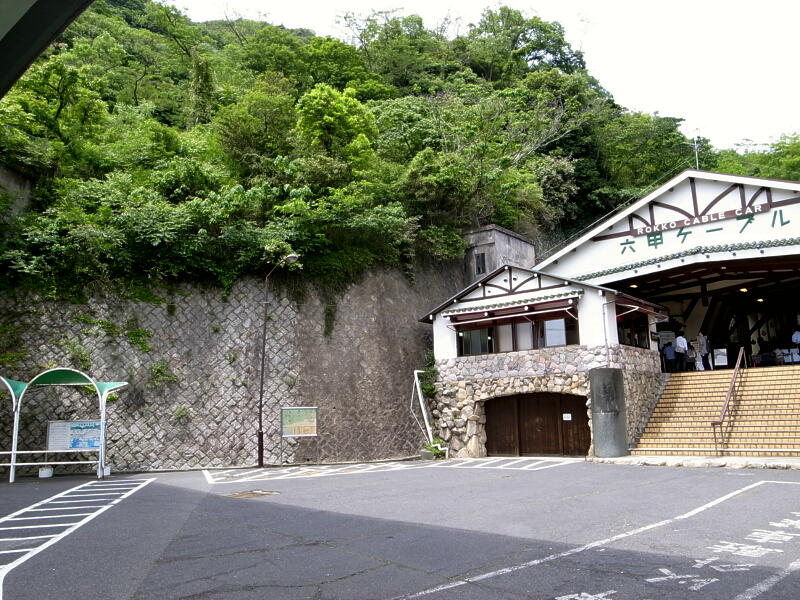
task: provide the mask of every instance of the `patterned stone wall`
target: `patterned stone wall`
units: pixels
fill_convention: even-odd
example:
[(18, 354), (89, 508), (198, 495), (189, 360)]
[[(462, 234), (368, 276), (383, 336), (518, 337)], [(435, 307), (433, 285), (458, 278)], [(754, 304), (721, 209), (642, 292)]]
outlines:
[[(111, 295), (94, 297), (85, 305), (41, 301), (20, 295), (0, 297), (4, 342), (7, 360), (1, 374), (24, 381), (45, 369), (63, 365), (77, 368), (99, 380), (124, 380), (130, 382), (108, 406), (108, 462), (117, 472), (253, 465), (256, 461), (263, 281), (252, 279), (238, 282), (226, 298), (218, 290), (188, 287), (166, 294), (164, 303), (126, 301)], [(278, 292), (271, 294), (266, 346), (268, 363), (264, 399), (265, 462), (365, 460), (415, 455), (425, 441), (408, 408), (413, 369), (422, 368), (431, 330), (416, 319), (462, 284), (460, 263), (443, 268), (418, 270), (416, 285), (411, 285), (400, 272), (373, 272), (341, 298), (332, 336), (323, 336), (324, 304), (312, 291), (299, 307)], [(20, 449), (43, 448), (47, 420), (97, 418), (96, 403), (88, 393), (72, 388), (33, 388), (24, 401)], [(279, 411), (282, 406), (320, 406), (320, 437), (281, 444)], [(11, 420), (7, 393), (0, 391), (0, 448), (10, 448)]]
[(628, 346), (594, 347), (571, 345), (515, 352), (463, 357), (437, 361), (438, 378), (436, 398), (431, 401), (431, 410), (436, 422), (438, 435), (447, 442), (452, 453), (460, 457), (480, 457), (486, 455), (486, 443), (484, 402), (495, 397), (542, 392), (572, 394), (586, 397), (591, 428), (591, 398), (588, 373), (592, 369), (602, 367), (623, 369), (629, 441), (634, 442), (640, 436), (657, 400), (662, 384), (659, 356), (656, 352)]

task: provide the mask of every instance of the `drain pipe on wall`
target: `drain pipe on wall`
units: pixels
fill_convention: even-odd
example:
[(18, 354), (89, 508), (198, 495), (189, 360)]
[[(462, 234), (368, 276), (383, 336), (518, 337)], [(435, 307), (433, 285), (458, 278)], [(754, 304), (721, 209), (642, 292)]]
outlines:
[(606, 366), (609, 367), (610, 365), (610, 347), (608, 339), (608, 332), (607, 323), (608, 319), (607, 308), (609, 304), (616, 304), (616, 299), (608, 302), (603, 303), (602, 307), (603, 311), (602, 310), (603, 330), (604, 334)]
[(424, 403), (419, 377), (424, 372), (420, 370), (414, 370), (414, 387), (412, 391), (410, 410), (422, 430), (422, 426), (419, 422), (413, 409), (415, 390), (425, 425), (424, 432), (430, 445), (438, 450), (445, 452), (445, 457), (449, 459), (449, 448), (440, 444), (434, 444), (432, 428), (428, 416), (428, 410)]

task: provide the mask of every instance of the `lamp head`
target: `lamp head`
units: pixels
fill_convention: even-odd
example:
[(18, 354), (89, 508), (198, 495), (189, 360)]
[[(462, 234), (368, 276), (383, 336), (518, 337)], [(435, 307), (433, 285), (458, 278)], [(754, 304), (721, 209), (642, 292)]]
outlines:
[(282, 258), (281, 261), (282, 262), (286, 264), (290, 264), (295, 263), (299, 259), (299, 255), (296, 253), (290, 253)]

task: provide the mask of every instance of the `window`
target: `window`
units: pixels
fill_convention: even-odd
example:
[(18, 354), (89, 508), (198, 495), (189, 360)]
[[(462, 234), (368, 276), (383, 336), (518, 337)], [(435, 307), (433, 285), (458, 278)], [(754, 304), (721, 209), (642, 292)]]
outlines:
[(524, 321), (515, 323), (516, 345), (516, 350), (529, 350), (535, 348), (533, 333), (532, 323), (528, 321)]
[(566, 345), (566, 334), (565, 319), (543, 321), (544, 337), (544, 341), (543, 346), (555, 346)]
[(475, 256), (475, 271), (476, 275), (482, 274), (486, 272), (486, 266), (485, 253), (477, 253)]
[(553, 319), (545, 321), (532, 321), (526, 318), (512, 321), (498, 321), (490, 327), (467, 329), (457, 331), (458, 355), (462, 356), (530, 350), (543, 347), (579, 344), (579, 335), (578, 322), (572, 318)]
[(540, 322), (540, 342), (539, 346), (554, 346), (580, 344), (579, 335), (578, 324), (576, 320), (571, 318), (563, 318), (561, 319), (554, 319)]
[(638, 311), (636, 312), (628, 312), (617, 317), (617, 324), (618, 340), (620, 344), (644, 348), (650, 348), (649, 329), (647, 315)]
[(459, 355), (463, 356), (494, 353), (494, 346), (492, 337), (493, 327), (478, 329), (458, 331), (459, 343)]
[(514, 350), (513, 343), (513, 325), (509, 324), (495, 326), (496, 342), (495, 347), (498, 352), (510, 352)]

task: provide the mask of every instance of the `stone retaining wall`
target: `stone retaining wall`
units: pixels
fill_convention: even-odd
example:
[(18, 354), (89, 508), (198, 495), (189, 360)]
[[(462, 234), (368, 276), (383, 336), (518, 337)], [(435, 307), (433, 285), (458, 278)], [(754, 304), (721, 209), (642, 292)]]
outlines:
[(657, 400), (662, 383), (658, 352), (628, 346), (596, 347), (570, 345), (515, 352), (463, 357), (436, 361), (438, 373), (436, 398), (430, 403), (439, 436), (448, 443), (451, 452), (458, 457), (481, 457), (486, 455), (486, 439), (484, 401), (497, 397), (542, 392), (572, 394), (586, 397), (590, 428), (591, 422), (589, 372), (593, 368), (608, 367), (623, 369), (629, 442), (633, 443), (641, 434)]
[[(5, 362), (0, 371), (4, 376), (25, 381), (47, 368), (73, 366), (102, 381), (130, 381), (108, 408), (108, 463), (118, 472), (253, 465), (256, 461), (263, 280), (251, 279), (238, 282), (226, 298), (219, 290), (188, 286), (165, 294), (162, 303), (136, 302), (110, 295), (93, 297), (84, 305), (39, 300), (30, 296), (0, 295), (0, 355)], [(265, 462), (331, 462), (415, 456), (425, 440), (408, 408), (413, 369), (423, 368), (431, 327), (417, 322), (420, 315), (463, 283), (461, 265), (417, 269), (415, 286), (397, 271), (374, 271), (339, 298), (336, 324), (330, 337), (323, 334), (325, 303), (310, 289), (304, 304), (297, 305), (278, 291), (271, 294), (266, 347), (268, 362), (264, 400)], [(33, 388), (24, 398), (20, 450), (43, 448), (47, 420), (97, 418), (96, 401), (80, 389), (62, 388)], [(280, 442), (280, 408), (284, 406), (319, 406), (319, 437)], [(7, 394), (0, 389), (0, 449), (10, 449), (11, 415)]]

